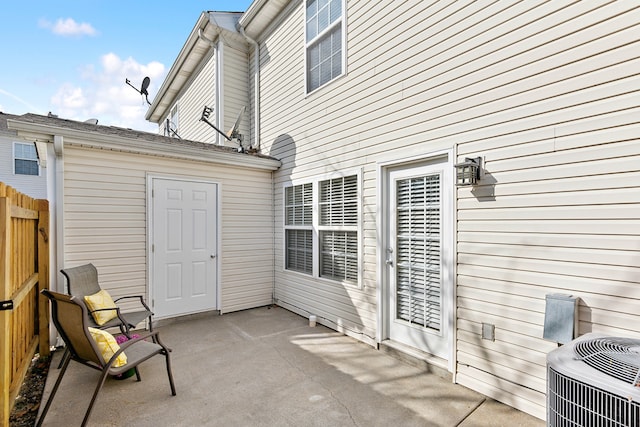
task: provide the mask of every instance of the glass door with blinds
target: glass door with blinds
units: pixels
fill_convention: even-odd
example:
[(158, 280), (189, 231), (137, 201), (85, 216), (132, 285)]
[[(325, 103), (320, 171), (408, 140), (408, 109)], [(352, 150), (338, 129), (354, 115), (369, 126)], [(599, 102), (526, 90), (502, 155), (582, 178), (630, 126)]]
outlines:
[(389, 235), (386, 259), (389, 281), (389, 338), (445, 359), (449, 357), (450, 320), (452, 291), (450, 238), (452, 233), (449, 208), (451, 204), (450, 177), (444, 163), (394, 171), (389, 172), (389, 214), (388, 225)]

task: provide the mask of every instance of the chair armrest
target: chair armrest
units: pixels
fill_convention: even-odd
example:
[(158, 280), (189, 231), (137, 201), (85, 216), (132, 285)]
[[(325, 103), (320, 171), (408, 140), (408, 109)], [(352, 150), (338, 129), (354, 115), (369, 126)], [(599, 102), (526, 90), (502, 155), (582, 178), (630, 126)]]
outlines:
[(120, 348), (115, 352), (106, 364), (105, 369), (110, 369), (115, 362), (119, 355), (123, 353), (127, 348), (133, 345), (138, 342), (154, 336), (155, 336), (157, 340), (158, 331), (155, 332), (145, 333), (135, 338), (130, 339), (123, 343), (119, 345)]
[(153, 342), (158, 345), (162, 347), (165, 352), (171, 352), (172, 350), (163, 343), (160, 338), (159, 331), (154, 331), (152, 332), (147, 332), (140, 335), (136, 338), (131, 339), (121, 344), (121, 350), (123, 350), (139, 341), (148, 339), (149, 338), (153, 338)]
[(141, 295), (132, 295), (130, 296), (126, 296), (120, 297), (114, 300), (116, 303), (121, 300), (126, 299), (130, 299), (135, 298), (139, 299), (140, 303), (145, 307), (145, 309), (151, 312), (150, 308), (147, 305), (144, 300), (144, 297)]
[(160, 340), (159, 331), (150, 332), (144, 333), (135, 338), (130, 339), (121, 344), (120, 345), (120, 349), (116, 352), (112, 358), (114, 362), (118, 355), (124, 351), (129, 347), (140, 341), (145, 340), (149, 338), (153, 338), (153, 342), (163, 348), (166, 353), (173, 351), (169, 348)]
[[(116, 315), (119, 320), (120, 320), (121, 324), (126, 326), (128, 331), (128, 324), (126, 320), (122, 317), (121, 312), (119, 307), (115, 307), (117, 308), (105, 308), (93, 310), (89, 312), (90, 314), (95, 312), (102, 311), (116, 311)], [(134, 325), (129, 325), (132, 326), (136, 326)]]
[(121, 344), (120, 345), (120, 350), (115, 354), (119, 354), (122, 350), (123, 351), (128, 347), (134, 344), (139, 341), (145, 340), (149, 338), (154, 337), (157, 339), (159, 334), (159, 331), (156, 331), (152, 332), (148, 332), (141, 334), (136, 334), (139, 336), (135, 338), (131, 338)]
[(90, 315), (91, 314), (96, 312), (105, 311), (116, 311), (116, 315), (122, 322), (122, 318), (120, 316), (120, 308), (116, 307), (114, 308), (104, 308), (93, 310), (88, 310)]
[(92, 310), (88, 310), (90, 314), (91, 313), (102, 311), (114, 311), (114, 309), (117, 313), (120, 309), (117, 307), (112, 307), (110, 308), (103, 308)]

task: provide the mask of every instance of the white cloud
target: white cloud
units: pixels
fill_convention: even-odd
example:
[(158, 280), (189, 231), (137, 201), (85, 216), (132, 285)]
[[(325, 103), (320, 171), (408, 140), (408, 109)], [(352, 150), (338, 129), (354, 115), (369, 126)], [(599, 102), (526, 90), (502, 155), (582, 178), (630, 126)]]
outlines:
[(77, 23), (74, 19), (70, 18), (63, 19), (61, 18), (54, 23), (44, 19), (40, 20), (39, 25), (44, 28), (50, 29), (54, 34), (64, 36), (93, 36), (97, 35), (97, 32), (90, 23)]
[(145, 97), (124, 82), (127, 78), (135, 88), (139, 89), (145, 75), (151, 78), (151, 84), (148, 89), (150, 102), (153, 102), (153, 98), (164, 78), (165, 68), (163, 64), (154, 61), (147, 64), (140, 64), (132, 58), (122, 59), (112, 52), (102, 56), (98, 66), (91, 64), (84, 67), (80, 72), (80, 78), (78, 83), (66, 83), (60, 87), (51, 100), (55, 112), (59, 117), (83, 121), (90, 118), (97, 118), (100, 124), (109, 125), (153, 132), (157, 132), (158, 126), (146, 121), (144, 117), (148, 109)]

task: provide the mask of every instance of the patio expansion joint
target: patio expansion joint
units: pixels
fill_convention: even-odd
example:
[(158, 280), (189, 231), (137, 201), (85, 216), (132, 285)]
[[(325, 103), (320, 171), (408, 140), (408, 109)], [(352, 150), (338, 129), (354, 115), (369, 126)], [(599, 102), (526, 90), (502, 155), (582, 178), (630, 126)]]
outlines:
[(471, 408), (468, 412), (456, 425), (459, 426), (464, 423), (465, 419), (466, 420), (474, 414), (487, 399), (486, 398), (482, 398), (482, 399), (478, 401), (476, 405)]

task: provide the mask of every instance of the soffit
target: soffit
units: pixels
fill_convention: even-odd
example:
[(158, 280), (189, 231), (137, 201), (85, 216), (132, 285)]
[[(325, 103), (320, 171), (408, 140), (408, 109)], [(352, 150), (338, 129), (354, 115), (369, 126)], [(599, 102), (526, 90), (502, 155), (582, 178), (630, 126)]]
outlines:
[(178, 56), (174, 62), (146, 114), (145, 118), (153, 123), (157, 123), (168, 114), (168, 110), (173, 106), (178, 96), (186, 84), (192, 77), (211, 47), (209, 41), (201, 39), (200, 34), (215, 43), (221, 31), (225, 33), (225, 40), (241, 40), (235, 27), (242, 12), (203, 12), (200, 16)]
[(271, 23), (275, 21), (278, 16), (291, 1), (292, 0), (255, 0), (249, 7), (247, 11), (240, 17), (239, 25), (243, 27), (247, 36), (253, 39), (258, 39), (260, 35)]

